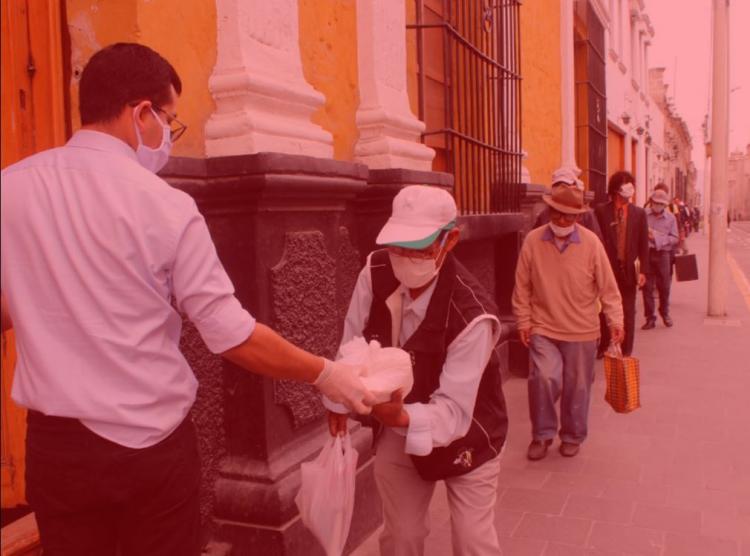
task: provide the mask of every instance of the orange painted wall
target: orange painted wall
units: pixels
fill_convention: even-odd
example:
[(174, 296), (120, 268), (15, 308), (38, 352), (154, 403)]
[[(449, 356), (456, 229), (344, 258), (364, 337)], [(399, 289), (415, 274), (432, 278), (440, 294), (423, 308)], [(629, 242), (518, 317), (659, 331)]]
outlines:
[(356, 124), (356, 112), (359, 106), (358, 79), (356, 4), (355, 0), (299, 0), (299, 40), (304, 77), (314, 88), (325, 95), (325, 104), (313, 114), (312, 121), (332, 133), (334, 144), (334, 158), (340, 160), (352, 160), (355, 146), (359, 136)]
[(562, 118), (561, 105), (560, 2), (547, 0), (526, 0), (522, 3), (520, 14), (522, 86), (522, 127), (523, 147), (529, 154), (526, 165), (530, 172), (532, 183), (549, 184), (552, 172), (561, 164)]
[(78, 111), (78, 78), (86, 62), (94, 52), (107, 45), (123, 41), (141, 43), (161, 53), (176, 69), (183, 83), (183, 92), (178, 105), (178, 116), (188, 127), (188, 132), (174, 145), (173, 154), (177, 156), (205, 157), (204, 126), (215, 107), (207, 85), (216, 61), (216, 10), (214, 2), (186, 2), (182, 0), (161, 0), (157, 2), (145, 0), (66, 0), (67, 19), (71, 42), (72, 77), (71, 82), (71, 116), (74, 131), (80, 126)]

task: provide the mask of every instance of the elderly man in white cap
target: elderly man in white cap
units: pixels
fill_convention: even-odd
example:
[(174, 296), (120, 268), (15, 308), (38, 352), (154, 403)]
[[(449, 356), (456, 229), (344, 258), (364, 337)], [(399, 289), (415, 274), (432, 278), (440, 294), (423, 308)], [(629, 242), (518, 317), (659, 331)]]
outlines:
[(567, 457), (575, 456), (586, 437), (591, 385), (593, 381), (595, 356), (599, 334), (598, 299), (609, 325), (613, 341), (621, 342), (624, 335), (622, 301), (603, 245), (591, 231), (577, 224), (578, 217), (586, 211), (582, 192), (574, 188), (558, 187), (542, 198), (550, 207), (549, 225), (534, 229), (526, 236), (518, 259), (512, 303), (520, 339), (530, 350), (530, 368), (528, 380), (529, 407), (532, 426), (532, 440), (526, 453), (529, 460), (538, 460), (545, 457), (549, 446), (558, 432), (558, 419), (555, 404), (561, 398), (559, 434), (561, 439), (560, 453)]
[[(370, 254), (358, 279), (345, 322), (342, 344), (357, 336), (378, 340), (384, 346), (396, 345), (412, 354), (415, 387), (404, 400), (395, 392), (391, 402), (373, 407), (373, 414), (382, 425), (376, 440), (375, 478), (383, 501), (385, 526), (380, 541), (382, 555), (422, 555), (428, 530), (428, 508), (437, 480), (445, 481), (451, 516), (453, 553), (496, 556), (500, 551), (493, 519), (501, 452), (507, 432), (507, 418), (497, 355), (493, 351), (502, 331), (491, 296), (451, 253), (459, 239), (454, 198), (443, 189), (418, 185), (405, 187), (394, 197), (392, 214), (375, 241), (385, 247)], [(332, 435), (346, 432), (346, 415), (328, 414)]]
[(671, 279), (671, 258), (673, 251), (679, 243), (679, 234), (677, 222), (675, 216), (666, 209), (670, 202), (669, 195), (661, 189), (656, 189), (651, 196), (649, 206), (645, 209), (648, 225), (649, 251), (649, 267), (646, 277), (646, 283), (643, 290), (644, 310), (646, 322), (642, 327), (643, 330), (653, 329), (656, 325), (655, 306), (655, 288), (658, 292), (659, 298), (659, 312), (665, 325), (669, 327), (674, 326), (669, 310), (669, 302)]
[[(584, 192), (584, 186), (582, 181), (578, 179), (572, 169), (565, 167), (561, 167), (552, 173), (551, 189), (559, 187), (572, 187)], [(603, 241), (603, 238), (598, 221), (592, 210), (588, 209), (579, 217), (579, 223), (593, 232)], [(550, 219), (550, 210), (548, 206), (540, 212), (535, 221), (533, 228), (542, 226), (549, 223)]]

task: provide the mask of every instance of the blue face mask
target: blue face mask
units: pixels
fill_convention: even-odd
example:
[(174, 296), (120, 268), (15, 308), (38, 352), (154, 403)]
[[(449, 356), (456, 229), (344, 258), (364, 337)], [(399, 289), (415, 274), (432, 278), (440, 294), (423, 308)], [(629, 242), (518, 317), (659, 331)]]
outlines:
[(138, 141), (138, 146), (136, 150), (136, 156), (140, 164), (145, 168), (155, 173), (162, 169), (168, 161), (172, 147), (170, 127), (166, 124), (162, 123), (153, 108), (149, 107), (155, 119), (161, 124), (163, 131), (162, 141), (159, 147), (154, 149), (143, 144), (141, 135), (136, 120), (135, 122), (136, 115), (134, 111), (134, 120), (135, 130)]

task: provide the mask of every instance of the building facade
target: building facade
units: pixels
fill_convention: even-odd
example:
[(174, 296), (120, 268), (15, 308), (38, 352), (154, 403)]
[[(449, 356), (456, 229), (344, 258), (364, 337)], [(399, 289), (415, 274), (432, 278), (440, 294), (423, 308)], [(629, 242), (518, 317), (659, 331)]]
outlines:
[(727, 180), (728, 184), (728, 214), (732, 221), (743, 220), (750, 220), (750, 144), (747, 144), (745, 152), (737, 151), (730, 153), (729, 159)]

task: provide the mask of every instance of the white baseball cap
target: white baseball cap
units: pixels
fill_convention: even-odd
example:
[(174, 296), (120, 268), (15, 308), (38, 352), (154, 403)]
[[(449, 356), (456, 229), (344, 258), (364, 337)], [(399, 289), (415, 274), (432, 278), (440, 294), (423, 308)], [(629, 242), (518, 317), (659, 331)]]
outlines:
[(583, 183), (580, 179), (578, 179), (574, 171), (568, 167), (561, 167), (554, 171), (552, 175), (552, 185), (562, 183), (573, 186), (581, 190), (584, 188)]
[(451, 194), (441, 188), (421, 185), (406, 186), (394, 197), (391, 216), (381, 230), (376, 239), (377, 245), (393, 245), (413, 249), (424, 249), (434, 242), (441, 231), (453, 228), (456, 224), (457, 209), (456, 204)]

